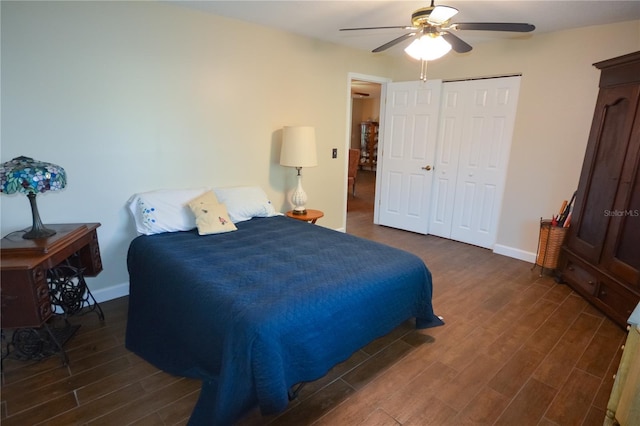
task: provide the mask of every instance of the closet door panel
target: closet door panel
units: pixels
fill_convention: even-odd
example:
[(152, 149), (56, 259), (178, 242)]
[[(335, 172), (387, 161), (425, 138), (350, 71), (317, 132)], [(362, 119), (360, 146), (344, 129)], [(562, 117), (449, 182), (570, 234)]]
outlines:
[[(463, 82), (468, 86), (459, 146), (459, 158), (451, 230), (451, 239), (491, 249), (495, 242), (502, 202), (502, 198), (516, 113), (520, 77), (508, 77), (467, 82)], [(473, 196), (468, 195), (470, 187), (474, 187)]]
[(450, 239), (452, 228), (452, 219), (454, 212), (454, 201), (455, 197), (459, 158), (460, 143), (465, 115), (465, 92), (466, 82), (451, 82), (445, 84), (443, 89), (441, 111), (434, 167), (434, 177), (432, 195), (432, 206), (431, 221), (429, 229), (430, 234)]
[(383, 148), (381, 152), (382, 161), (379, 167), (380, 177), (380, 190), (377, 195), (375, 216), (379, 224), (422, 234), (428, 234), (431, 206), (431, 193), (433, 177), (432, 165), (434, 164), (435, 148), (439, 118), (441, 87), (441, 80), (431, 80), (427, 82), (409, 82), (387, 83), (386, 108), (383, 124)]

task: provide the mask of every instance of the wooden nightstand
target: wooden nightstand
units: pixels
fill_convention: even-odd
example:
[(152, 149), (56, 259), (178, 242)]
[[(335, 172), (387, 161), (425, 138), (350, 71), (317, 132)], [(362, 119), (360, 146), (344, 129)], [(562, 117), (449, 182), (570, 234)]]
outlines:
[(306, 214), (302, 215), (297, 214), (293, 214), (293, 211), (286, 212), (286, 216), (292, 218), (303, 221), (309, 222), (315, 224), (318, 219), (324, 216), (324, 212), (317, 210), (307, 209)]
[[(33, 239), (23, 239), (22, 236), (26, 230), (13, 232), (4, 237), (0, 243), (0, 260), (1, 326), (3, 330), (10, 329), (14, 330), (11, 342), (2, 356), (3, 360), (12, 349), (20, 359), (38, 359), (58, 351), (66, 365), (67, 359), (62, 346), (75, 330), (62, 330), (54, 327), (50, 327), (47, 323), (54, 314), (54, 310), (59, 310), (64, 314), (64, 318), (79, 312), (82, 308), (88, 307), (97, 312), (101, 320), (105, 317), (86, 285), (83, 276), (95, 276), (102, 271), (102, 265), (96, 229), (100, 226), (99, 222), (85, 224), (55, 224), (46, 226), (57, 233), (49, 238)], [(33, 350), (40, 347), (42, 351)]]

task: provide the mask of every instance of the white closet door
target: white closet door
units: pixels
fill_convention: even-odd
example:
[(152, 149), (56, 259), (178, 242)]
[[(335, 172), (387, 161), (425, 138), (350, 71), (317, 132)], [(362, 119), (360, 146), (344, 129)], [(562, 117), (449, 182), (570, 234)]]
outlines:
[(492, 249), (495, 242), (516, 113), (520, 81), (520, 77), (498, 78), (445, 83), (443, 89), (443, 110), (437, 148), (434, 184), (434, 197), (430, 232), (436, 235)]
[(379, 195), (378, 224), (424, 234), (428, 234), (432, 179), (433, 173), (432, 169), (435, 149), (442, 82), (438, 80), (424, 82), (418, 81), (387, 84), (387, 93), (383, 125), (382, 152), (378, 154), (378, 159), (382, 157), (379, 184), (381, 189)]
[(465, 110), (465, 91), (468, 86), (462, 82), (452, 82), (443, 84), (439, 132), (437, 140), (433, 180), (431, 222), (429, 228), (430, 234), (450, 239), (452, 223), (454, 202), (456, 192), (456, 186), (460, 147)]

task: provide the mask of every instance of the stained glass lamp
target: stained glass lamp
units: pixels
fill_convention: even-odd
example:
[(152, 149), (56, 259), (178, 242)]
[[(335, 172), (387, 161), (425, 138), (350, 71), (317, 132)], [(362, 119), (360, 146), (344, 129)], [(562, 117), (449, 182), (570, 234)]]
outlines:
[(38, 161), (28, 157), (21, 156), (13, 159), (5, 163), (0, 166), (0, 192), (5, 194), (22, 193), (27, 195), (31, 206), (33, 223), (31, 230), (22, 235), (24, 239), (32, 239), (45, 238), (54, 235), (57, 231), (46, 228), (43, 224), (40, 218), (36, 202), (36, 194), (48, 191), (56, 191), (60, 190), (66, 186), (66, 173), (63, 168), (54, 164)]

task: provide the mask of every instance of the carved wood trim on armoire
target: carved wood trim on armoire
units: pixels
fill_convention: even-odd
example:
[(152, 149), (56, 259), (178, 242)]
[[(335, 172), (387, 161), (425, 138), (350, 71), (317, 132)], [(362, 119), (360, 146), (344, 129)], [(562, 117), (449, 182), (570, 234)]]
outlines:
[(633, 53), (594, 64), (601, 72), (598, 96), (578, 187), (571, 225), (562, 249), (559, 270), (561, 279), (622, 327), (626, 327), (626, 321), (640, 300), (640, 52)]

